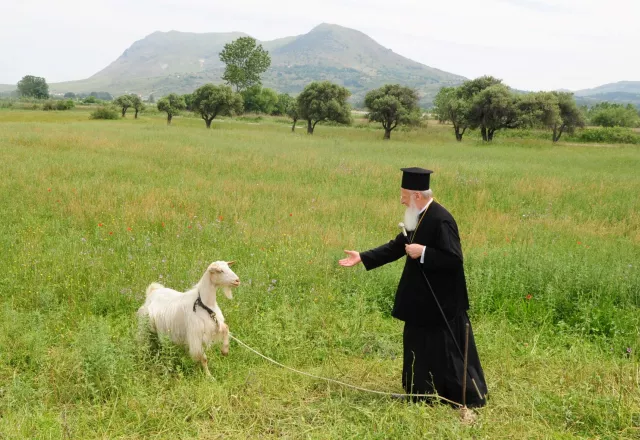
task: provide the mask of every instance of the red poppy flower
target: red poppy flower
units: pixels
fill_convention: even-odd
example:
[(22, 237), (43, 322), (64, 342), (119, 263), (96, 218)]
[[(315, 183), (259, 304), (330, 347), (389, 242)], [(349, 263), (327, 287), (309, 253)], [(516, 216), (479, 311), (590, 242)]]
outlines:
[(162, 227), (165, 227), (165, 223), (163, 222), (161, 223)]
[(104, 225), (102, 223), (98, 223), (98, 227), (102, 227)]
[(130, 232), (133, 230), (131, 229), (133, 228), (129, 227), (126, 229)]
[(527, 294), (526, 297), (527, 301), (528, 300), (532, 299), (532, 295), (531, 294)]
[(294, 214), (291, 213), (288, 215), (292, 216)]
[(578, 243), (576, 244), (581, 245), (581, 242), (579, 241), (576, 242)]
[(109, 235), (113, 235), (113, 232), (111, 231), (110, 230)]
[(221, 214), (218, 218), (219, 221), (223, 221), (223, 217)]

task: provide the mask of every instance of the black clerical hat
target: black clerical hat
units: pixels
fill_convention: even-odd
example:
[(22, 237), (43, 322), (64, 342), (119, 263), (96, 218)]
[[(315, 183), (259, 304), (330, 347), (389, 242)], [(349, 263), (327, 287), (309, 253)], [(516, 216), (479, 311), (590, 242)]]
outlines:
[(421, 168), (415, 167), (409, 168), (402, 168), (403, 173), (401, 187), (408, 190), (420, 191), (424, 191), (429, 189), (429, 183), (430, 175), (433, 171)]

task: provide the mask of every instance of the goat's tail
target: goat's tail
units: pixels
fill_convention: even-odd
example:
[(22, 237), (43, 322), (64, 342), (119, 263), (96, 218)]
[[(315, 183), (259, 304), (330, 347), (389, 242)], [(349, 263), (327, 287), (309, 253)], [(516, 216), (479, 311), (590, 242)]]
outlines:
[(164, 288), (164, 286), (158, 283), (152, 283), (147, 287), (146, 292), (146, 298), (150, 298), (149, 297), (153, 291), (159, 289)]

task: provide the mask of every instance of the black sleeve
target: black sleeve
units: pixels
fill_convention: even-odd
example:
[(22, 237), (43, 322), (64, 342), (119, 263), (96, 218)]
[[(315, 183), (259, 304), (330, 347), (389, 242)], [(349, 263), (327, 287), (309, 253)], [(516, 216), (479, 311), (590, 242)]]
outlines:
[(443, 221), (440, 226), (438, 237), (436, 241), (436, 247), (426, 247), (424, 255), (424, 261), (423, 266), (425, 269), (448, 270), (457, 268), (461, 266), (463, 262), (462, 250), (458, 231), (456, 225), (448, 221)]
[(403, 234), (399, 234), (396, 238), (383, 245), (373, 249), (360, 253), (361, 260), (366, 269), (367, 270), (371, 270), (393, 261), (395, 261), (406, 255), (405, 248), (406, 240)]

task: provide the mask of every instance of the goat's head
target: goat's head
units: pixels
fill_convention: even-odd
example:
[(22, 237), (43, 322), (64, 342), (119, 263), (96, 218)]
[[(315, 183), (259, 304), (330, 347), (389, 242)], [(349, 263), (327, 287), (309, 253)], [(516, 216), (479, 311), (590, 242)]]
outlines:
[(217, 261), (212, 263), (208, 268), (208, 271), (211, 282), (216, 286), (222, 288), (226, 297), (230, 299), (232, 298), (232, 293), (231, 289), (240, 285), (239, 277), (229, 268), (234, 262)]

